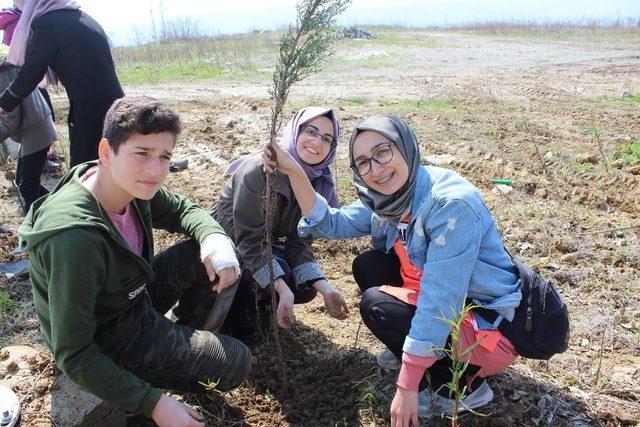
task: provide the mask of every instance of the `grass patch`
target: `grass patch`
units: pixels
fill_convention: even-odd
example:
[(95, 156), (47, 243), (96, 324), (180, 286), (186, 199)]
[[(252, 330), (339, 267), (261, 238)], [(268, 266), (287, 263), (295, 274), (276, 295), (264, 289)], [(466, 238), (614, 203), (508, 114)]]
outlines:
[(571, 165), (574, 170), (579, 173), (591, 173), (595, 172), (597, 168), (597, 164), (587, 163), (583, 163), (576, 161), (572, 161)]
[(277, 44), (278, 32), (218, 37), (202, 37), (176, 40), (165, 42), (154, 42), (137, 46), (114, 48), (113, 54), (117, 72), (122, 84), (156, 83), (218, 78), (237, 79), (266, 76), (271, 74), (268, 68), (274, 64), (277, 53)]
[(630, 105), (640, 105), (640, 93), (625, 97), (603, 97), (599, 99), (599, 103), (607, 105), (609, 104), (613, 104), (617, 105), (621, 104)]
[(18, 301), (13, 300), (8, 292), (0, 291), (0, 321), (4, 321), (4, 320), (14, 316), (17, 311), (21, 305)]
[(457, 109), (458, 105), (453, 101), (440, 98), (427, 98), (429, 99), (405, 100), (398, 102), (387, 101), (383, 103), (384, 108), (397, 111), (401, 113), (415, 112), (426, 113), (450, 113)]
[(357, 106), (366, 104), (368, 100), (366, 97), (362, 96), (352, 96), (354, 97), (350, 97), (342, 99), (341, 102), (343, 105), (350, 106)]
[(129, 69), (120, 71), (118, 75), (122, 84), (133, 84), (158, 83), (180, 81), (190, 81), (206, 79), (238, 79), (256, 77), (265, 77), (269, 75), (268, 71), (263, 71), (255, 67), (247, 67), (221, 68), (205, 62), (182, 63), (178, 62), (169, 64), (139, 64)]
[(616, 159), (621, 159), (627, 164), (632, 165), (636, 165), (640, 163), (640, 140), (636, 140), (622, 145), (618, 147), (614, 155)]

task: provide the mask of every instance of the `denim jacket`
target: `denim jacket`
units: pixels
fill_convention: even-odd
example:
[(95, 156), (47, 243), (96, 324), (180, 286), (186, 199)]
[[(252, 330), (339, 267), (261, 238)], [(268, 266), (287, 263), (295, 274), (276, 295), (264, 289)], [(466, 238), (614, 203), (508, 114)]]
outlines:
[[(492, 216), (485, 204), (478, 189), (453, 171), (435, 167), (421, 167), (417, 175), (417, 184), (411, 207), (411, 218), (407, 232), (407, 254), (412, 264), (423, 269), (417, 306), (403, 350), (408, 353), (420, 356), (441, 356), (452, 327), (442, 319), (454, 320), (468, 296), (478, 306), (495, 310), (510, 322), (521, 299), (520, 284), (516, 269), (503, 245)], [(340, 209), (332, 209), (320, 195), (316, 195), (316, 202), (309, 215), (301, 219), (298, 228), (299, 235), (325, 238), (344, 239), (371, 235), (374, 248), (389, 252), (397, 238), (397, 224), (373, 213), (359, 201)], [(493, 329), (487, 321), (476, 316), (481, 329)]]

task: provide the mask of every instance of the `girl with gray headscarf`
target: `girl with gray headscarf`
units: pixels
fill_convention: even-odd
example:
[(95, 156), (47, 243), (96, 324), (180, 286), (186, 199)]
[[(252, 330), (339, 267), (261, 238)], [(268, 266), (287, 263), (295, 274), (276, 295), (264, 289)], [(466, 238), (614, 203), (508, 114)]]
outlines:
[[(310, 185), (303, 172), (282, 148), (276, 150), (277, 161), (272, 161), (267, 151), (263, 155), (266, 169), (274, 168), (288, 175), (303, 214), (297, 230), (303, 236), (343, 239), (371, 235), (374, 248), (356, 257), (353, 263), (353, 275), (362, 292), (360, 311), (365, 325), (388, 347), (377, 359), (385, 367), (401, 365), (396, 394), (391, 405), (391, 426), (418, 425), (418, 416), (429, 416), (452, 412), (454, 407), (447, 385), (451, 382), (452, 361), (445, 349), (450, 341), (451, 325), (461, 311), (467, 298), (501, 319), (511, 321), (521, 298), (517, 273), (503, 245), (492, 216), (477, 189), (453, 171), (421, 165), (418, 141), (412, 129), (400, 118), (390, 115), (378, 115), (367, 118), (356, 126), (350, 139), (349, 156), (359, 200), (340, 209), (332, 208)], [(469, 363), (460, 380), (460, 389), (466, 385), (468, 393), (459, 406), (460, 410), (476, 408), (488, 403), (494, 395), (484, 378), (504, 370), (518, 357), (513, 345), (497, 328), (498, 320), (491, 323), (472, 310), (463, 320), (459, 339), (454, 345), (459, 355), (471, 348), (465, 355)]]

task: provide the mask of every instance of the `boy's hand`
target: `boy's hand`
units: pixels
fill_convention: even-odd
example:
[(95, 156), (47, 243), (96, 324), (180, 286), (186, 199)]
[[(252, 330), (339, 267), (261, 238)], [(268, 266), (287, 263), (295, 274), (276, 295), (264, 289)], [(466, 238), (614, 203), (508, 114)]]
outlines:
[(174, 399), (173, 397), (163, 394), (157, 403), (151, 415), (152, 418), (159, 427), (204, 427), (204, 417), (197, 413), (194, 409), (187, 405)]
[[(228, 267), (216, 272), (219, 278), (218, 282), (211, 288), (215, 292), (220, 292), (226, 288), (232, 285), (237, 281), (238, 275), (234, 267)], [(210, 277), (213, 275), (215, 281), (216, 273), (211, 265), (205, 261), (205, 268), (207, 269), (207, 273)]]
[(214, 282), (218, 276), (219, 280), (212, 288), (213, 291), (220, 292), (235, 283), (239, 275), (240, 271), (239, 265), (232, 242), (227, 236), (221, 233), (214, 233), (206, 236), (201, 243), (200, 255), (210, 282)]

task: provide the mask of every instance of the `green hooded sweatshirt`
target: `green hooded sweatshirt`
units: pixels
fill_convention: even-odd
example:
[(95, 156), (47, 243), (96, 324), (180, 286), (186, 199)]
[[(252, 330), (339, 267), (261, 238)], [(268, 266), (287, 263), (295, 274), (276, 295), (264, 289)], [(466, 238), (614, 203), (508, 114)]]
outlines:
[(44, 338), (55, 359), (58, 368), (72, 380), (96, 396), (121, 408), (149, 416), (161, 395), (161, 391), (120, 367), (105, 353), (115, 354), (127, 341), (127, 339), (138, 335), (145, 304), (152, 304), (144, 287), (155, 278), (150, 264), (153, 257), (152, 227), (182, 233), (200, 242), (210, 233), (224, 233), (221, 227), (202, 208), (161, 188), (150, 201), (134, 199), (132, 204), (143, 229), (144, 245), (142, 256), (135, 255), (95, 198), (80, 182), (79, 177), (97, 162), (90, 162), (76, 166), (64, 177), (51, 194), (36, 201), (19, 229), (21, 247), (29, 253), (31, 282), (35, 305)]

